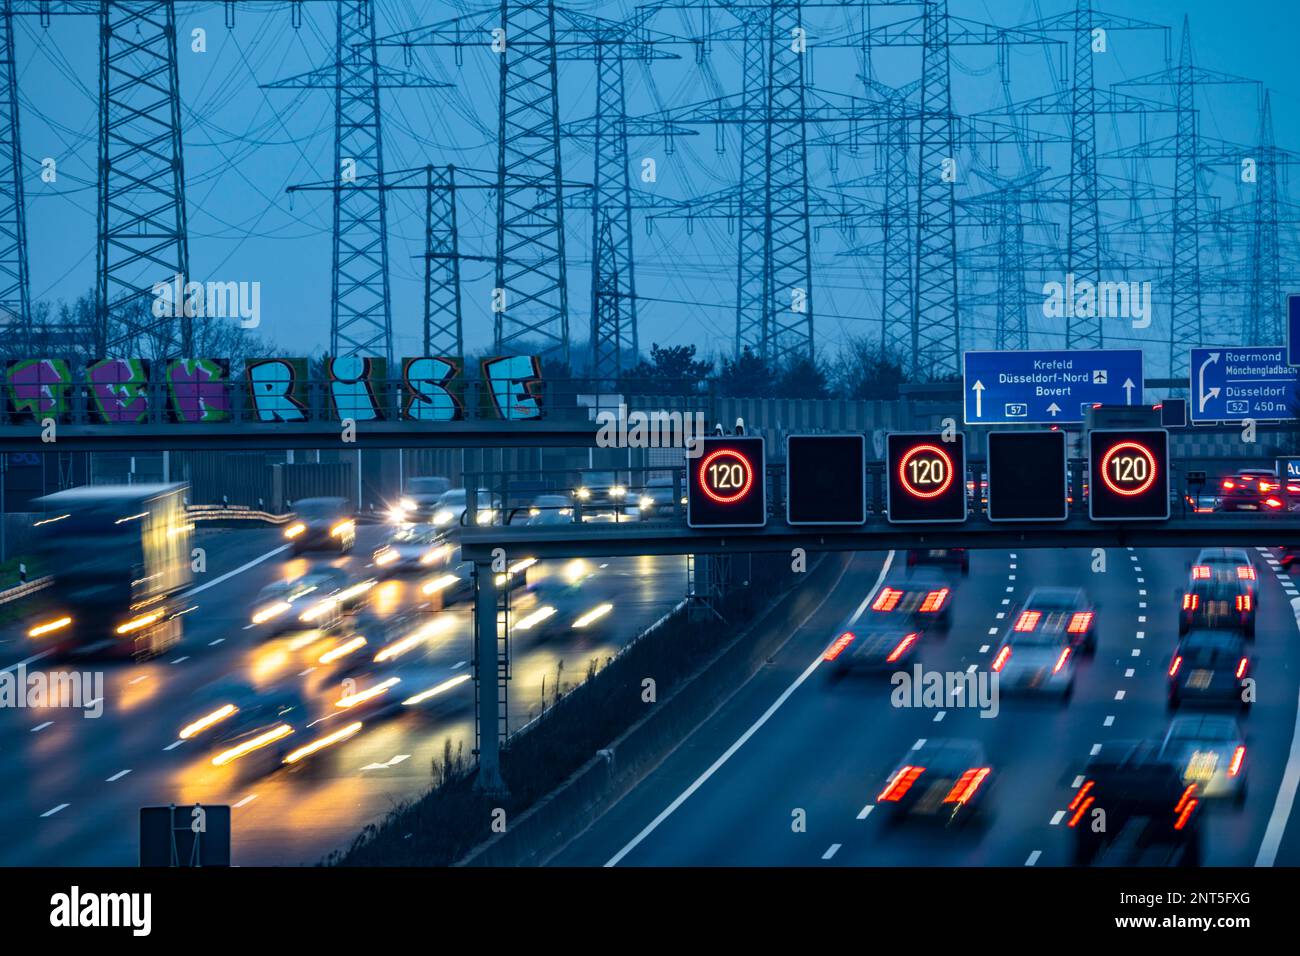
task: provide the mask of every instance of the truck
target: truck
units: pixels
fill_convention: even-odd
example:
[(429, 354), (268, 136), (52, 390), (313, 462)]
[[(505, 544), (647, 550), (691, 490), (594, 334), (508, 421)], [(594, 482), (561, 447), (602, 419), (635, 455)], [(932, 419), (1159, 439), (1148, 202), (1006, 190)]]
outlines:
[(35, 646), (52, 648), (61, 655), (86, 654), (144, 659), (164, 652), (179, 642), (182, 632), (180, 594), (190, 584), (192, 524), (186, 515), (186, 484), (84, 485), (35, 499), (35, 552), (43, 567), (50, 569), (51, 583), (41, 596), (41, 612), (30, 615), (26, 634)]

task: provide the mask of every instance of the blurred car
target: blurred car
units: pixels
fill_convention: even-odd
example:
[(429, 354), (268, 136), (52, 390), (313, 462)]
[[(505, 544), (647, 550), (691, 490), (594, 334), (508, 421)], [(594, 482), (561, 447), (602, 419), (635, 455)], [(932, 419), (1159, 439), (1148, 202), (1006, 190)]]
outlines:
[(392, 515), (396, 520), (415, 523), (426, 523), (431, 522), (438, 509), (440, 497), (451, 488), (451, 481), (445, 477), (431, 476), (422, 476), (406, 479), (402, 496), (392, 510)]
[(993, 774), (979, 741), (954, 738), (927, 738), (920, 746), (910, 750), (889, 777), (877, 800), (878, 805), (889, 812), (891, 821), (929, 820), (948, 825), (965, 823), (984, 813)]
[(823, 660), (829, 664), (831, 677), (839, 677), (854, 671), (882, 672), (894, 670), (907, 664), (914, 656), (921, 637), (921, 632), (892, 621), (874, 629), (858, 632), (847, 630), (838, 635), (824, 653)]
[(1206, 798), (1229, 798), (1238, 804), (1244, 803), (1246, 796), (1246, 742), (1236, 719), (1229, 716), (1202, 714), (1179, 715), (1173, 719), (1160, 747), (1159, 756), (1181, 767), (1184, 784), (1197, 784), (1199, 794)]
[[(325, 628), (336, 624), (344, 608), (337, 601), (330, 612), (308, 613), (308, 609), (316, 607), (322, 599), (342, 592), (347, 586), (347, 575), (339, 569), (324, 567), (312, 569), (297, 579), (273, 581), (262, 588), (253, 604), (251, 622), (263, 635), (270, 636), (305, 627)], [(309, 614), (305, 621), (300, 617), (305, 613)]]
[(1247, 711), (1251, 703), (1241, 691), (1250, 671), (1250, 659), (1244, 640), (1234, 633), (1215, 630), (1195, 630), (1179, 640), (1168, 670), (1168, 704), (1172, 710), (1186, 703), (1214, 706), (1235, 706)]
[(1279, 563), (1284, 570), (1289, 572), (1292, 567), (1298, 562), (1300, 562), (1300, 546), (1293, 546), (1287, 545), (1279, 548)]
[(1041, 631), (1064, 636), (1075, 650), (1088, 654), (1095, 653), (1097, 640), (1095, 624), (1096, 612), (1083, 589), (1067, 587), (1038, 587), (1033, 589), (1014, 619), (1011, 629), (1018, 633)]
[(863, 626), (868, 629), (880, 629), (896, 622), (899, 626), (946, 632), (951, 628), (952, 612), (952, 587), (941, 573), (932, 569), (926, 569), (911, 576), (897, 574), (889, 575), (870, 606), (870, 613), (863, 620)]
[(1220, 484), (1220, 510), (1227, 512), (1245, 511), (1266, 512), (1287, 510), (1287, 497), (1276, 472), (1268, 469), (1243, 469), (1237, 473), (1222, 477)]
[(1006, 693), (1037, 693), (1055, 695), (1066, 701), (1072, 696), (1075, 683), (1075, 646), (1070, 635), (1061, 628), (1052, 630), (1031, 626), (1018, 617), (1004, 634), (1002, 641), (992, 660), (991, 671), (997, 675), (999, 691)]
[(355, 515), (348, 499), (339, 497), (304, 498), (293, 503), (294, 519), (284, 529), (284, 537), (290, 541), (293, 554), (298, 555), (311, 550), (336, 550), (340, 553), (349, 553), (355, 543), (356, 531)]
[(307, 754), (301, 753), (304, 743), (310, 744), (315, 738), (309, 729), (311, 714), (305, 699), (295, 690), (287, 688), (261, 689), (231, 684), (217, 687), (192, 709), (193, 713), (180, 728), (177, 738), (198, 743), (213, 766), (232, 767), (243, 777), (261, 776), (289, 763), (296, 763)]
[(444, 530), (429, 524), (412, 524), (403, 527), (394, 532), (387, 543), (373, 553), (373, 562), (377, 567), (387, 572), (408, 572), (446, 565), (454, 548)]
[(590, 471), (581, 475), (572, 492), (573, 501), (584, 511), (619, 510), (627, 505), (629, 498), (628, 482), (621, 480), (617, 473), (612, 471)]
[(521, 523), (527, 526), (569, 525), (573, 523), (573, 503), (567, 495), (540, 495), (533, 500), (527, 508), (516, 511), (511, 519), (511, 523)]
[[(432, 518), (432, 523), (439, 528), (453, 528), (467, 523), (464, 517), (468, 507), (468, 490), (464, 488), (451, 488), (440, 496)], [(475, 524), (484, 525), (493, 523), (501, 512), (501, 498), (483, 487), (476, 490), (476, 505), (477, 515)]]
[(1257, 610), (1256, 591), (1253, 580), (1238, 575), (1235, 571), (1213, 570), (1203, 565), (1193, 566), (1190, 585), (1183, 595), (1179, 615), (1179, 635), (1186, 634), (1196, 628), (1239, 630), (1248, 638), (1254, 638)]
[[(1197, 866), (1201, 863), (1200, 802), (1197, 785), (1183, 783), (1183, 766), (1160, 752), (1156, 743), (1144, 741), (1115, 741), (1104, 744), (1087, 762), (1082, 781), (1066, 811), (1067, 828), (1074, 834), (1073, 861), (1074, 865), (1158, 866)], [(1105, 827), (1094, 826), (1096, 810), (1105, 811)]]
[(649, 479), (637, 495), (635, 505), (643, 517), (671, 517), (682, 511), (686, 503), (685, 486), (679, 479), (676, 484), (672, 476), (657, 476)]
[(969, 571), (969, 555), (966, 548), (955, 548), (953, 549), (909, 549), (907, 553), (906, 566), (909, 570), (921, 566), (953, 567), (958, 568), (962, 575), (967, 575)]
[(1210, 577), (1209, 572), (1234, 572), (1239, 578), (1253, 582), (1257, 580), (1257, 572), (1252, 558), (1246, 550), (1239, 548), (1214, 547), (1201, 549), (1192, 565), (1192, 577)]

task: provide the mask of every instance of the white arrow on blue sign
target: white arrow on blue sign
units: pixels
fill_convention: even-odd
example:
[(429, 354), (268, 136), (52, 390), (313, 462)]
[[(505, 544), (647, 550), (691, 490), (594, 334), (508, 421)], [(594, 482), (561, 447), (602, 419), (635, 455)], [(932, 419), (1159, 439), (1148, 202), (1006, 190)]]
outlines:
[(1083, 421), (1085, 409), (1095, 404), (1129, 405), (1142, 403), (1143, 354), (1140, 349), (1093, 350), (968, 351), (963, 354), (964, 421), (968, 424), (1042, 424)]
[(1206, 422), (1254, 420), (1280, 420), (1294, 417), (1298, 371), (1287, 364), (1285, 349), (1276, 347), (1204, 347), (1191, 349), (1189, 365), (1190, 389), (1189, 416), (1192, 422)]

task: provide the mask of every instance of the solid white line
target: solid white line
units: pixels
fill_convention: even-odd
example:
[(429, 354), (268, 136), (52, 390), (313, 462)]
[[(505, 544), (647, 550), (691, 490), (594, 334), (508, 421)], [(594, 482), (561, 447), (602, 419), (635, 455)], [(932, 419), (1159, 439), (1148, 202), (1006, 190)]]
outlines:
[[(1300, 698), (1297, 702), (1297, 713), (1289, 755), (1272, 813), (1255, 862), (1255, 866), (1273, 866), (1292, 810), (1297, 790), (1300, 785)], [(1293, 614), (1298, 627), (1300, 627), (1300, 599), (1291, 601)]]
[[(629, 842), (604, 864), (605, 868), (615, 866), (675, 811), (734, 755), (772, 716), (785, 702), (811, 675), (821, 663), (824, 650), (819, 650), (809, 665), (783, 692), (763, 714), (699, 777)], [(886, 556), (879, 574), (873, 586), (856, 610), (848, 623), (850, 627), (856, 623), (881, 585), (895, 557), (895, 551), (891, 550)], [(805, 619), (804, 623), (818, 611), (830, 596), (829, 592), (825, 598)]]
[(69, 803), (62, 803), (45, 812), (40, 815), (43, 818), (47, 818), (55, 814), (68, 807)]
[(213, 580), (197, 586), (181, 593), (180, 597), (185, 598), (195, 595), (216, 586), (233, 577), (289, 549), (290, 545), (286, 544), (278, 547), (248, 562), (241, 566), (223, 574)]
[(106, 782), (114, 782), (122, 778), (131, 772), (130, 768), (119, 772), (107, 778)]
[(822, 856), (822, 860), (830, 860), (840, 848), (842, 844), (836, 843), (830, 846)]

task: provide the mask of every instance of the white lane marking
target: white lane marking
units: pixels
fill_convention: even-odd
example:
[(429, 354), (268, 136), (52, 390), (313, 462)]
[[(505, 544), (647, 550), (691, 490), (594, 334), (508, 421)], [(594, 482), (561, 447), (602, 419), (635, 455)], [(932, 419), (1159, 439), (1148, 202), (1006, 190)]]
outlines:
[(468, 664), (468, 661), (462, 660), (453, 665), (452, 670), (456, 670)]
[(1010, 593), (1014, 592), (1014, 588), (1013, 586), (1009, 586), (1005, 589), (1006, 593)]
[[(810, 664), (782, 693), (756, 721), (711, 765), (627, 844), (605, 863), (605, 867), (614, 867), (648, 836), (710, 778), (758, 731), (811, 675), (823, 661), (824, 648), (817, 652)], [(864, 612), (881, 585), (897, 553), (891, 549), (887, 554), (877, 579), (848, 622), (850, 626), (854, 625)], [(823, 599), (798, 626), (797, 631), (820, 610), (835, 589), (831, 588)]]
[(241, 566), (223, 574), (213, 580), (197, 586), (181, 593), (178, 597), (187, 598), (214, 587), (235, 576), (244, 572), (289, 549), (290, 545), (286, 544), (276, 548), (248, 562)]
[(1131, 668), (1127, 668), (1125, 672), (1125, 678), (1132, 678), (1135, 674), (1135, 669)]
[(1014, 574), (1009, 574), (1008, 577), (1009, 580), (1016, 580), (1016, 575)]
[[(1146, 582), (1145, 581), (1144, 577), (1140, 577), (1140, 576), (1136, 579), (1138, 583), (1143, 584)], [(1145, 591), (1144, 591), (1140, 593), (1145, 593)]]
[(1085, 779), (1084, 775), (1077, 775), (1074, 779), (1071, 785), (1073, 789), (1077, 789), (1081, 786)]
[(189, 659), (188, 655), (177, 658), (170, 663), (174, 664), (184, 663), (183, 662)]
[(39, 815), (43, 818), (47, 818), (56, 814), (70, 805), (67, 803), (62, 803)]
[(989, 627), (988, 633), (990, 636), (995, 635), (999, 632), (997, 627)]
[(1104, 721), (1103, 725), (1107, 727), (1112, 726), (1115, 719), (1115, 715), (1107, 715)]
[(1138, 594), (1142, 596), (1146, 596), (1148, 592), (1144, 589), (1138, 589)]
[(1141, 640), (1145, 638), (1145, 631), (1137, 631), (1135, 634), (1136, 639)]
[(164, 748), (163, 747), (164, 752), (168, 752), (180, 746), (184, 741), (179, 739), (176, 741)]
[(225, 638), (218, 638), (208, 643), (208, 646), (215, 646), (220, 644), (224, 642)]
[(148, 679), (148, 675), (140, 675), (128, 681), (128, 686), (134, 685), (144, 680)]
[(1035, 850), (1031, 852), (1024, 865), (1027, 866), (1034, 866), (1040, 857), (1042, 850)]
[(874, 809), (874, 805), (868, 804), (858, 813), (856, 819), (861, 820), (865, 819)]
[(1126, 692), (1123, 690), (1116, 691), (1114, 699), (1117, 701), (1121, 701), (1124, 700)]
[(1090, 755), (1094, 756), (1099, 753), (1102, 747), (1103, 746), (1100, 743), (1094, 744), (1090, 750)]
[(911, 749), (913, 751), (923, 748), (927, 741), (927, 738), (918, 738), (916, 742), (913, 745)]
[(1148, 602), (1142, 601), (1138, 604), (1139, 608), (1143, 609), (1147, 608), (1147, 603)]
[(991, 645), (987, 644), (982, 644), (979, 649), (979, 653), (983, 654), (989, 652)]
[(1001, 620), (1005, 618), (1006, 612), (1002, 611), (996, 612), (996, 619)]
[(32, 728), (30, 732), (35, 733), (40, 731), (52, 725), (54, 721), (46, 721)]
[(1016, 553), (1012, 552), (1013, 553), (1009, 553), (1009, 558), (1012, 560), (1016, 560), (1018, 556), (1017, 555)]
[(1138, 623), (1147, 623), (1147, 615), (1138, 615)]
[(316, 669), (315, 664), (298, 673), (299, 677), (305, 676), (311, 673)]
[(124, 777), (132, 771), (129, 769), (124, 769), (106, 779), (106, 782), (115, 782)]
[(947, 711), (939, 710), (935, 715), (933, 719), (934, 722), (939, 722), (943, 720)]
[(1017, 564), (1013, 563), (1012, 562), (1009, 566), (1010, 570), (1016, 570), (1017, 568)]
[(1005, 606), (1010, 604), (1010, 599), (1003, 598), (1001, 603)]
[(257, 793), (251, 793), (233, 805), (233, 808), (241, 808), (255, 800), (257, 797)]
[(822, 860), (830, 860), (836, 853), (840, 849), (841, 845), (840, 843), (834, 843), (826, 850), (822, 856)]
[(975, 673), (977, 665), (971, 664), (967, 669), (967, 673)]
[[(1273, 866), (1282, 839), (1292, 810), (1297, 790), (1300, 785), (1300, 700), (1298, 700), (1296, 718), (1291, 745), (1283, 777), (1279, 787), (1277, 797), (1254, 866)], [(1300, 598), (1291, 602), (1293, 615), (1300, 628)]]
[(1140, 656), (1141, 652), (1139, 648), (1134, 648), (1131, 653), (1131, 656), (1136, 657)]
[(17, 670), (48, 656), (54, 651), (46, 650), (0, 670), (0, 674), (8, 673)]
[(1059, 825), (1060, 821), (1065, 817), (1065, 810), (1058, 810), (1053, 815), (1049, 824), (1054, 826)]

